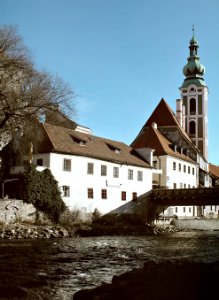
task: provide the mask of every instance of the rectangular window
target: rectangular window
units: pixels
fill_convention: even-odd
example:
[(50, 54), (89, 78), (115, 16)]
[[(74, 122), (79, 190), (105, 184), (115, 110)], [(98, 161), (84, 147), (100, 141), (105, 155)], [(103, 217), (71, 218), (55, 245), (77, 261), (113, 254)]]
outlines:
[(129, 169), (128, 170), (128, 180), (133, 180), (133, 170)]
[(188, 174), (190, 174), (190, 166), (188, 166)]
[(184, 165), (183, 168), (184, 173), (186, 173), (186, 165)]
[(71, 171), (71, 159), (64, 159), (63, 164), (63, 170), (66, 171)]
[(36, 164), (38, 166), (43, 166), (43, 159), (37, 159)]
[(177, 184), (175, 183), (173, 183), (173, 188), (176, 189), (177, 188)]
[(126, 193), (127, 192), (123, 191), (121, 193), (121, 200), (124, 201), (126, 200)]
[(88, 197), (89, 199), (93, 199), (93, 195), (94, 197), (93, 192), (93, 188), (89, 188), (87, 189)]
[(143, 181), (143, 171), (137, 171), (137, 180), (139, 181)]
[(136, 200), (137, 198), (137, 194), (138, 193), (134, 192), (132, 194), (132, 200)]
[(195, 173), (195, 168), (193, 166), (192, 171), (192, 175), (196, 174)]
[(94, 172), (94, 164), (92, 163), (88, 163), (87, 170), (87, 174), (93, 174)]
[(191, 207), (189, 207), (189, 213), (191, 213)]
[(176, 162), (173, 162), (173, 170), (176, 170)]
[(177, 213), (178, 212), (178, 208), (176, 206), (175, 208), (175, 213)]
[(107, 166), (105, 165), (101, 165), (101, 176), (106, 176), (107, 174)]
[(157, 161), (153, 161), (153, 168), (156, 169), (157, 169)]
[(102, 189), (101, 192), (101, 198), (103, 199), (107, 199), (107, 190), (106, 189)]
[(179, 172), (181, 172), (181, 164), (180, 162), (178, 168), (179, 166)]
[(117, 167), (113, 167), (113, 176), (114, 178), (118, 178), (119, 176), (119, 168)]
[(68, 186), (63, 186), (63, 196), (66, 197), (70, 197), (70, 187)]
[(183, 213), (187, 212), (186, 211), (186, 207), (183, 207)]

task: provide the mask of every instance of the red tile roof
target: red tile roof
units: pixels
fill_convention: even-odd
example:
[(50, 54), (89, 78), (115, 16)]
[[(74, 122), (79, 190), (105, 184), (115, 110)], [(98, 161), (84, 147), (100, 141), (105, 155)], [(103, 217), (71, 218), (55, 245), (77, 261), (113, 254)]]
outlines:
[(156, 122), (158, 126), (177, 126), (179, 125), (172, 110), (163, 98), (161, 100), (143, 127), (147, 127), (151, 125), (152, 125), (153, 122)]
[(194, 162), (190, 157), (186, 155), (184, 150), (181, 154), (181, 149), (177, 148), (175, 152), (174, 147), (174, 146), (171, 141), (166, 138), (160, 131), (152, 126), (143, 129), (142, 132), (139, 137), (135, 141), (134, 148), (136, 149), (141, 148), (148, 147), (155, 150), (153, 154), (156, 156), (168, 155), (181, 159), (192, 162)]
[(209, 164), (209, 171), (210, 175), (216, 178), (219, 178), (219, 166), (213, 165), (214, 164)]
[(56, 126), (49, 124), (44, 123), (43, 126), (46, 132), (48, 139), (52, 145), (50, 151), (53, 152), (70, 154), (74, 155), (85, 156), (102, 160), (115, 162), (123, 164), (128, 164), (137, 166), (146, 167), (150, 168), (149, 164), (141, 158), (139, 156), (133, 148), (129, 146), (124, 143), (103, 138), (83, 133), (67, 128)]
[[(183, 159), (189, 161), (193, 161), (189, 156), (185, 155), (185, 148), (183, 154), (179, 148), (178, 151), (174, 151), (174, 146), (167, 134), (172, 135), (174, 134), (179, 136), (181, 140), (184, 140), (183, 144), (194, 150), (196, 153), (199, 150), (196, 148), (187, 134), (181, 127), (178, 122), (173, 112), (163, 98), (161, 100), (143, 127), (136, 139), (132, 142), (131, 147), (136, 149), (144, 147), (148, 147), (155, 150), (154, 155), (158, 156), (165, 155), (169, 155)], [(177, 141), (175, 143), (177, 146)], [(156, 130), (155, 125), (157, 128)]]

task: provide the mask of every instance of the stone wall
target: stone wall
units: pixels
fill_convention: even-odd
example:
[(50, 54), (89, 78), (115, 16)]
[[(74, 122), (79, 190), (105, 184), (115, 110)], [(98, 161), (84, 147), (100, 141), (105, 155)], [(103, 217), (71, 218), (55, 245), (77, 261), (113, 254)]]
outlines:
[(202, 230), (219, 230), (219, 219), (194, 219), (192, 220), (177, 220), (175, 223), (176, 228), (180, 229), (181, 230)]
[(38, 217), (43, 218), (42, 214), (39, 215), (36, 210), (34, 206), (31, 204), (24, 203), (23, 200), (11, 199), (0, 199), (0, 222), (6, 224), (14, 223), (19, 221), (20, 222), (27, 222), (34, 223)]

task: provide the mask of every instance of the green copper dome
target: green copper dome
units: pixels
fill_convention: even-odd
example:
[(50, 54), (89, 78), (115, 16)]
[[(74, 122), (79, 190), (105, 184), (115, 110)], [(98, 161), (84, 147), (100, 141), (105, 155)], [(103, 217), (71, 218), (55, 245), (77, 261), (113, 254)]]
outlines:
[(194, 36), (194, 33), (193, 36), (191, 40), (190, 41), (190, 45), (197, 45), (198, 47), (198, 42)]
[(198, 46), (199, 48), (198, 42), (194, 36), (193, 32), (193, 36), (190, 42), (189, 48), (190, 50), (190, 55), (187, 60), (188, 60), (187, 64), (185, 65), (183, 69), (183, 73), (186, 77), (183, 83), (182, 87), (186, 87), (191, 84), (195, 84), (198, 86), (205, 86), (205, 82), (204, 81), (203, 76), (205, 72), (205, 67), (200, 63), (198, 55)]
[(187, 78), (192, 76), (193, 77), (202, 77), (204, 75), (205, 71), (205, 67), (199, 62), (199, 58), (198, 57), (193, 59), (188, 59), (188, 63), (184, 66), (183, 71), (184, 74)]

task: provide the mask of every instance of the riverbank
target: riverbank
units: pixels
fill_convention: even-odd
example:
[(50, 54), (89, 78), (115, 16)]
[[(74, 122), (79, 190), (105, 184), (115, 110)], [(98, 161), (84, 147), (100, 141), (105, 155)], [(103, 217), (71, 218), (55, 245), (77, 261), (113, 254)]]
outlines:
[(212, 230), (219, 231), (219, 219), (187, 219), (177, 220), (173, 220), (168, 222), (160, 222), (154, 225), (147, 224), (136, 222), (123, 222), (119, 223), (107, 222), (95, 222), (87, 227), (82, 227), (77, 230), (76, 234), (80, 236), (102, 236), (107, 235), (111, 236), (116, 235), (116, 236), (123, 235), (136, 235), (140, 236), (149, 235), (164, 234), (176, 232), (181, 231), (205, 231)]
[(64, 227), (58, 226), (48, 226), (50, 225), (43, 226), (30, 224), (26, 224), (14, 223), (16, 224), (1, 225), (0, 230), (0, 239), (40, 239), (59, 238), (63, 238), (70, 237), (71, 235)]
[(86, 289), (76, 292), (73, 297), (74, 300), (109, 300), (113, 299), (134, 300), (144, 300), (149, 299), (164, 300), (173, 298), (177, 298), (179, 300), (192, 299), (194, 300), (215, 299), (215, 288), (217, 285), (217, 279), (219, 275), (219, 262), (213, 263), (190, 262), (183, 260), (179, 260), (177, 261), (168, 261), (158, 262), (151, 261), (145, 263), (143, 268), (139, 269), (135, 269), (131, 271), (118, 276), (114, 276), (111, 284), (105, 284), (93, 289)]
[(0, 239), (42, 239), (59, 238), (82, 237), (112, 236), (123, 236), (127, 235), (138, 236), (152, 235), (157, 234), (173, 232), (174, 231), (173, 226), (168, 227), (164, 228), (160, 228), (155, 226), (146, 225), (140, 226), (127, 225), (101, 226), (97, 226), (81, 224), (67, 229), (65, 227), (58, 225), (39, 225), (20, 223), (16, 223), (12, 224), (0, 225)]
[(37, 239), (60, 238), (65, 238), (79, 236), (77, 237), (114, 236), (123, 236), (127, 235), (138, 236), (144, 236), (162, 234), (166, 234), (181, 231), (204, 231), (210, 230), (219, 231), (219, 219), (199, 219), (193, 220), (176, 220), (172, 223), (160, 223), (152, 226), (148, 224), (129, 224), (125, 223), (115, 224), (101, 224), (97, 223), (89, 224), (75, 224), (74, 226), (50, 225), (42, 225), (18, 223), (0, 225), (0, 239)]

